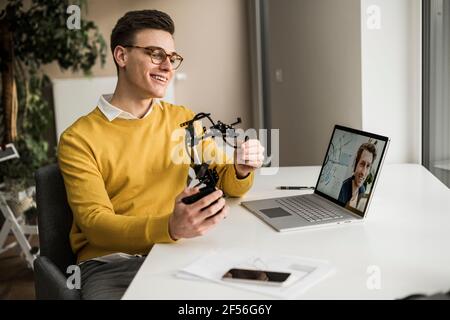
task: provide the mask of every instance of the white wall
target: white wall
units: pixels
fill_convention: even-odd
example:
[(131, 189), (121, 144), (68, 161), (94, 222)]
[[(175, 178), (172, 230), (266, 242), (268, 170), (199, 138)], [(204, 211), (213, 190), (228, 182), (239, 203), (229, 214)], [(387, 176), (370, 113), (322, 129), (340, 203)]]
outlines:
[[(90, 77), (76, 78), (52, 79), (53, 87), (53, 94), (55, 117), (56, 137), (58, 143), (61, 133), (78, 119), (94, 110), (99, 99), (100, 95), (113, 93), (118, 79), (115, 75), (110, 77)], [(175, 95), (173, 81), (168, 86), (165, 97), (161, 100), (171, 103), (175, 103)]]
[[(421, 19), (421, 0), (361, 0), (362, 91), (362, 126), (363, 130), (376, 132), (391, 137), (391, 142), (386, 161), (393, 163), (401, 163), (405, 162), (420, 163), (421, 159)], [(367, 12), (368, 8), (373, 5), (379, 6), (380, 12), (380, 29), (369, 29), (367, 23), (369, 19), (374, 19), (373, 15)], [(375, 26), (374, 20), (369, 20), (369, 25)]]

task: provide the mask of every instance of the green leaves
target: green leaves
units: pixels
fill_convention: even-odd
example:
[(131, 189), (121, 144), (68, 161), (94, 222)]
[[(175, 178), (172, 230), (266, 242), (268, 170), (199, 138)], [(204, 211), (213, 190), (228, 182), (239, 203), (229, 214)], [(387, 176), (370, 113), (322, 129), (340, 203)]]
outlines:
[(103, 67), (106, 60), (106, 47), (105, 42), (94, 22), (81, 19), (81, 30), (69, 30), (65, 24), (69, 16), (66, 12), (67, 8), (74, 1), (38, 0), (33, 0), (29, 10), (23, 10), (22, 1), (10, 0), (5, 10), (7, 20), (14, 34), (14, 45), (16, 57), (28, 65), (31, 61), (37, 69), (40, 65), (57, 61), (61, 68), (76, 71), (81, 70), (86, 73), (92, 68), (98, 57)]
[(45, 75), (40, 75), (35, 72), (31, 72), (29, 76), (28, 85), (28, 93), (26, 94), (23, 87), (19, 91), (19, 110), (20, 114), (18, 126), (19, 133), (19, 137), (15, 144), (21, 158), (2, 163), (0, 167), (0, 175), (12, 179), (18, 179), (22, 185), (26, 187), (34, 184), (34, 173), (38, 168), (55, 160), (54, 155), (49, 157), (48, 151), (48, 143), (46, 140), (45, 134), (51, 121), (53, 120), (53, 115), (50, 107), (47, 101), (42, 97), (42, 90), (48, 80)]
[[(61, 0), (31, 0), (28, 7), (23, 7), (23, 0), (9, 0), (6, 7), (0, 14), (0, 20), (7, 23), (9, 29), (13, 34), (13, 43), (15, 59), (20, 71), (16, 75), (16, 80), (19, 106), (18, 123), (18, 139), (15, 143), (21, 158), (0, 163), (0, 176), (10, 179), (19, 179), (24, 186), (34, 184), (34, 171), (44, 165), (54, 161), (55, 155), (54, 149), (50, 153), (46, 135), (48, 127), (53, 118), (53, 111), (43, 96), (43, 87), (50, 85), (48, 77), (38, 71), (40, 66), (56, 61), (63, 70), (81, 71), (88, 76), (98, 58), (103, 67), (106, 60), (107, 45), (94, 22), (85, 20), (81, 14), (80, 29), (70, 30), (65, 23), (69, 17), (67, 10), (68, 6), (74, 4), (85, 10), (88, 3), (84, 0), (75, 1)], [(0, 121), (3, 121), (3, 109), (0, 104)]]

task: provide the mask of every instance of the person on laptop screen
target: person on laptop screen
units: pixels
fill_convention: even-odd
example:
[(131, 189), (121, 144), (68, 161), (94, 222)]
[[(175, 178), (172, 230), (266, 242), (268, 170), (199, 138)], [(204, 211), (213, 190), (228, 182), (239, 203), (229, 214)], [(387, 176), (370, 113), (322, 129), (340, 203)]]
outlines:
[(353, 175), (344, 181), (340, 190), (338, 200), (346, 205), (346, 207), (350, 207), (357, 208), (362, 196), (366, 190), (364, 184), (370, 172), (372, 165), (376, 158), (377, 154), (375, 143), (364, 143), (359, 148), (357, 152)]

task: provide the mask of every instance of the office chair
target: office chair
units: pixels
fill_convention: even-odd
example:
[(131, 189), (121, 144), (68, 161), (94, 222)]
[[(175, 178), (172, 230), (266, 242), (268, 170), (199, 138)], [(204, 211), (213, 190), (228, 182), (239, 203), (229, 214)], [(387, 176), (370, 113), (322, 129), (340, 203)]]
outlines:
[(69, 240), (69, 234), (73, 219), (73, 215), (68, 203), (63, 179), (57, 164), (52, 164), (37, 170), (35, 174), (36, 186), (36, 202), (37, 206), (40, 249), (40, 255), (34, 262), (35, 285), (36, 295), (36, 299), (81, 299), (79, 290), (75, 289), (69, 289), (67, 285), (66, 270), (69, 265), (76, 265), (76, 257), (72, 251)]

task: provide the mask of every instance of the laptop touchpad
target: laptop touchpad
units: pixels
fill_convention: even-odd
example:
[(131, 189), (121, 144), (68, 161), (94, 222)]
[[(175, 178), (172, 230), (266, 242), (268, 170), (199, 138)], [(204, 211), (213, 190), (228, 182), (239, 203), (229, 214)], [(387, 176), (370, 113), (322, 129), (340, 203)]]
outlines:
[(277, 208), (263, 209), (259, 210), (265, 215), (270, 218), (276, 218), (288, 216), (291, 216), (291, 214), (283, 209), (279, 207)]

